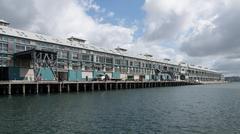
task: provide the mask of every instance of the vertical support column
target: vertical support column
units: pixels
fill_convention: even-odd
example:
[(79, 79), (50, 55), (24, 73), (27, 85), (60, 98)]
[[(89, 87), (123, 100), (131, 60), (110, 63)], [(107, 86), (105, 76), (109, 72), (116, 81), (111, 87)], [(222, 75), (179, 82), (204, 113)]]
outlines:
[(120, 89), (122, 89), (122, 83), (120, 83)]
[(59, 87), (59, 93), (62, 93), (62, 84), (60, 82)]
[(92, 83), (91, 87), (92, 93), (94, 90), (94, 83)]
[(24, 96), (25, 94), (25, 84), (23, 84), (22, 87), (22, 92)]
[(97, 85), (98, 87), (98, 91), (100, 91), (100, 83), (96, 83), (99, 85)]
[(68, 84), (67, 87), (67, 91), (69, 94), (70, 90), (70, 84)]
[(39, 84), (37, 82), (36, 87), (36, 94), (40, 93), (39, 92)]
[(126, 82), (125, 88), (126, 87), (125, 89), (128, 89), (128, 83)]
[(77, 82), (77, 94), (79, 91), (79, 84)]
[(105, 81), (105, 89), (107, 92), (107, 83)]
[(118, 83), (116, 81), (116, 90), (120, 88), (118, 88)]
[(48, 84), (47, 87), (47, 93), (50, 94), (50, 84)]
[(112, 83), (110, 83), (110, 90), (112, 90)]
[(11, 84), (9, 84), (8, 87), (8, 95), (11, 95)]
[(87, 90), (87, 86), (88, 85), (84, 84), (84, 92), (88, 91)]

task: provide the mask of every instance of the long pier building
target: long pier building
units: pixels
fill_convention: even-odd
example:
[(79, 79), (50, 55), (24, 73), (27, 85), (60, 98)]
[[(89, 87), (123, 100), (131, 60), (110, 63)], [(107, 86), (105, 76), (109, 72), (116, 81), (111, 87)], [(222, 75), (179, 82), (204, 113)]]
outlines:
[(1, 20), (0, 23), (0, 81), (8, 80), (43, 81), (83, 81), (102, 80), (103, 76), (105, 80), (132, 81), (207, 81), (219, 81), (223, 79), (223, 75), (218, 72), (199, 66), (190, 65), (185, 63), (173, 63), (167, 59), (161, 60), (155, 58), (148, 54), (143, 54), (134, 56), (127, 53), (127, 50), (120, 47), (112, 50), (95, 46), (85, 40), (74, 37), (63, 39), (17, 29), (10, 27), (8, 22)]

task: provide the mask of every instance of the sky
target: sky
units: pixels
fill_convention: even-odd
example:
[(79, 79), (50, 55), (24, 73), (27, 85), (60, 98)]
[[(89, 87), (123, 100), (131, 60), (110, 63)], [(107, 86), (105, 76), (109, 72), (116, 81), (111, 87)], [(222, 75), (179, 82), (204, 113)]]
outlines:
[(177, 62), (185, 62), (190, 64), (201, 65), (221, 72), (227, 75), (240, 75), (240, 21), (240, 0), (180, 0), (95, 0), (5, 0), (0, 0), (0, 19), (3, 19), (11, 23), (11, 26), (20, 29), (40, 33), (63, 38), (74, 36), (85, 39), (97, 46), (114, 49), (119, 46), (128, 49), (129, 52), (137, 54), (144, 53), (152, 54), (156, 58), (162, 59), (167, 58)]

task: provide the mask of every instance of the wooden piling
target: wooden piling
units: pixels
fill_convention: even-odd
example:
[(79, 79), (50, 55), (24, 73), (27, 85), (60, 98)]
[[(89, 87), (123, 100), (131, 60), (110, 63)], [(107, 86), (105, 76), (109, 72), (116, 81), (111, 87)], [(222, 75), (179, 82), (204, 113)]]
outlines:
[(84, 92), (88, 91), (87, 90), (87, 86), (88, 85), (84, 84)]
[(70, 84), (67, 84), (67, 91), (69, 94), (70, 90)]
[(25, 94), (25, 84), (23, 84), (22, 87), (22, 92), (24, 96)]
[(11, 92), (11, 84), (9, 84), (8, 87), (8, 95), (9, 95), (13, 94)]
[(36, 94), (40, 93), (39, 92), (39, 84), (37, 82), (36, 87)]
[(47, 93), (50, 94), (50, 84), (48, 84), (47, 87)]

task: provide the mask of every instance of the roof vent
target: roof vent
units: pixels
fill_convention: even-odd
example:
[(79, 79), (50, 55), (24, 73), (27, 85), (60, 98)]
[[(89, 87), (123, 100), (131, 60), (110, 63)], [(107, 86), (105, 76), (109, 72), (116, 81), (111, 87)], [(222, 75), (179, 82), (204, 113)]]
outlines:
[(80, 43), (85, 43), (86, 41), (86, 40), (78, 38), (71, 36), (73, 37), (68, 38), (69, 41), (74, 41)]
[(128, 50), (123, 48), (118, 47), (116, 48), (115, 49), (115, 50), (123, 52), (126, 52)]
[(9, 26), (10, 24), (10, 23), (4, 20), (1, 20), (0, 18), (0, 26)]

